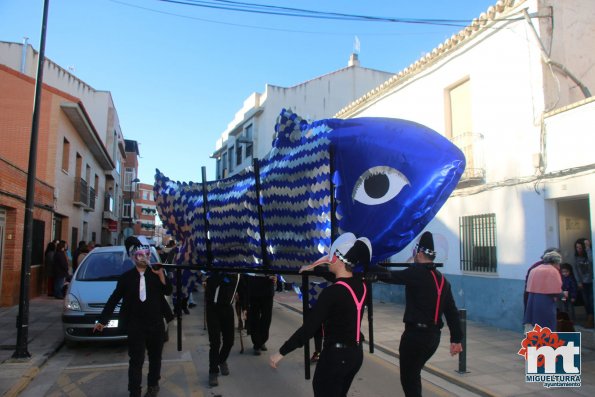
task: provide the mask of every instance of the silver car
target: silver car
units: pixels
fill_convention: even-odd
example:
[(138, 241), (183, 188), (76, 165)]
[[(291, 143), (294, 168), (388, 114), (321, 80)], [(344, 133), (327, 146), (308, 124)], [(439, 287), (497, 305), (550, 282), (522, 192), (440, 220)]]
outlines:
[[(132, 261), (128, 260), (124, 246), (96, 247), (83, 259), (72, 278), (64, 302), (62, 319), (65, 341), (70, 343), (74, 342), (106, 340), (125, 340), (127, 336), (125, 331), (120, 325), (119, 316), (120, 304), (119, 302), (107, 325), (102, 332), (93, 333), (93, 329), (99, 318), (104, 307), (115, 288), (120, 275), (133, 267)], [(151, 251), (151, 263), (161, 263), (158, 254), (152, 246)], [(168, 333), (168, 326), (166, 322), (166, 341)], [(168, 303), (172, 300), (168, 298)]]

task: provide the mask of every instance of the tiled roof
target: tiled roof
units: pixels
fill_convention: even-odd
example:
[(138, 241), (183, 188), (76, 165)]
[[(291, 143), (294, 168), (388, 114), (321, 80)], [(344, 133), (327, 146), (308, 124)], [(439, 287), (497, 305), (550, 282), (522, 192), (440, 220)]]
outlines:
[(490, 7), (469, 25), (457, 33), (454, 34), (430, 52), (380, 85), (340, 110), (335, 116), (338, 118), (347, 117), (364, 105), (380, 97), (385, 94), (391, 89), (426, 68), (439, 58), (459, 47), (470, 40), (485, 29), (487, 25), (501, 18), (519, 5), (526, 2), (528, 0), (498, 0), (496, 4)]

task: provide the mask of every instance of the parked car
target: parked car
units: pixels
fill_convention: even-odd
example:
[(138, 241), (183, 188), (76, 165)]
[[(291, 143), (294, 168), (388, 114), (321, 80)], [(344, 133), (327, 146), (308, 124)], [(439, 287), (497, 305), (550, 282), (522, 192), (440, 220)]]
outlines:
[[(100, 317), (102, 311), (114, 289), (121, 274), (131, 269), (134, 265), (128, 260), (124, 246), (109, 246), (94, 248), (81, 262), (71, 280), (64, 302), (62, 320), (65, 341), (69, 343), (85, 341), (113, 340), (125, 340), (127, 336), (125, 331), (121, 326), (119, 319), (120, 302), (116, 307), (107, 325), (102, 332), (93, 333), (93, 329)], [(151, 263), (161, 263), (155, 248), (151, 246)], [(168, 326), (166, 322), (166, 341), (168, 334)], [(171, 297), (166, 297), (168, 301), (171, 306)]]

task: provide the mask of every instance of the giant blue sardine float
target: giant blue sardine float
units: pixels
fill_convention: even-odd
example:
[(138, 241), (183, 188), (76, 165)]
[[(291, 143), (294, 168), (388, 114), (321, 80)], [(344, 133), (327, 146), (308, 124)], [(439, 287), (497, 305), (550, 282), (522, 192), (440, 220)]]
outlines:
[[(289, 110), (283, 110), (278, 118), (272, 150), (260, 162), (260, 193), (269, 268), (276, 271), (295, 270), (320, 258), (331, 247), (331, 179), (335, 187), (335, 216), (338, 233), (349, 232), (370, 238), (373, 248), (373, 264), (386, 259), (402, 250), (432, 219), (455, 188), (465, 168), (464, 154), (445, 137), (425, 126), (407, 120), (384, 118), (327, 119), (308, 123)], [(225, 179), (206, 182), (208, 211), (207, 216), (214, 268), (232, 267), (251, 268), (263, 266), (254, 167), (249, 167), (240, 173)], [(154, 188), (158, 212), (164, 226), (182, 245), (176, 262), (180, 264), (207, 264), (202, 183), (182, 183), (172, 181), (157, 170)]]

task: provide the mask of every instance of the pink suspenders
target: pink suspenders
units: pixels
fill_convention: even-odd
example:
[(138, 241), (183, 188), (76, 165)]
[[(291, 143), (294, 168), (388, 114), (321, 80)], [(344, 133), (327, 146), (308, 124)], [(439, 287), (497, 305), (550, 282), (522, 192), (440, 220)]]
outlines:
[(361, 311), (366, 295), (367, 290), (364, 282), (363, 284), (364, 292), (361, 300), (358, 300), (352, 288), (346, 283), (342, 281), (339, 281), (334, 284), (340, 284), (347, 288), (351, 294), (357, 309), (357, 319), (356, 338), (356, 342), (359, 343), (360, 339), (360, 333), (361, 315)]
[(437, 277), (434, 271), (430, 271), (434, 279), (436, 288), (437, 290), (437, 298), (435, 314), (434, 319), (434, 324), (438, 324), (439, 311), (441, 295), (444, 284), (444, 276), (442, 276), (441, 282), (439, 286), (438, 282)]

